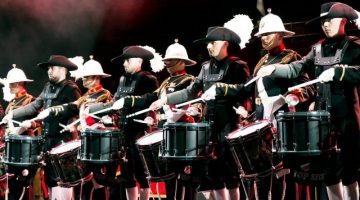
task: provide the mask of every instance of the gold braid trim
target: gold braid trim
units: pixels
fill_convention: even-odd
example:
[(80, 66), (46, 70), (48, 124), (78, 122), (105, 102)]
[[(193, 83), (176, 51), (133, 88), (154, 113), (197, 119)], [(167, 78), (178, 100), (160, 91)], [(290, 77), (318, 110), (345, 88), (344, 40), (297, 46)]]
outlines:
[(282, 58), (282, 60), (278, 63), (283, 64), (287, 64), (293, 61), (298, 60), (301, 58), (299, 54), (294, 51), (290, 50), (287, 51), (290, 51), (287, 55)]
[[(103, 102), (103, 103), (107, 103), (111, 101), (112, 100), (112, 96), (110, 92), (109, 91), (104, 89), (105, 90), (100, 90), (97, 92), (103, 92), (105, 93), (101, 95), (96, 98), (96, 103)], [(84, 103), (86, 103), (89, 98), (89, 95), (87, 91), (86, 93), (77, 100), (74, 102), (77, 107), (80, 108), (80, 106)]]
[(79, 98), (79, 99), (74, 102), (75, 106), (76, 105), (79, 109), (81, 105), (86, 102), (88, 96), (86, 92), (84, 95)]
[[(283, 52), (287, 53), (281, 60), (279, 63), (280, 64), (287, 64), (293, 61), (299, 60), (301, 57), (298, 53), (292, 50), (287, 49)], [(254, 74), (255, 76), (257, 72), (263, 65), (268, 58), (269, 57), (269, 53), (268, 53), (262, 57), (257, 64), (254, 69)]]
[[(192, 75), (186, 74), (178, 77), (180, 78), (178, 79), (176, 79), (172, 81), (171, 82), (172, 83), (176, 83), (174, 82), (181, 79), (181, 81), (175, 85), (173, 85), (174, 88), (178, 87), (180, 85), (184, 84), (185, 82), (192, 81), (195, 79)], [(164, 89), (169, 86), (170, 83), (170, 81), (169, 81), (171, 77), (168, 77), (167, 79), (163, 81), (160, 87), (155, 91), (158, 95), (159, 96)]]
[(268, 53), (262, 57), (257, 64), (254, 69), (254, 71), (253, 75), (255, 76), (258, 70), (262, 67), (264, 63), (267, 59), (269, 57), (269, 53)]
[(106, 103), (110, 102), (112, 99), (111, 93), (109, 91), (105, 90), (105, 93), (96, 98), (96, 102), (100, 103), (98, 102)]
[(155, 90), (155, 93), (159, 94), (158, 95), (159, 97), (160, 94), (164, 87), (165, 89), (166, 85), (168, 85), (170, 77), (169, 77), (163, 81), (159, 88)]
[(7, 107), (5, 111), (6, 114), (11, 110), (21, 107), (22, 107), (32, 102), (33, 100), (33, 96), (29, 94), (26, 94), (19, 99), (15, 99), (10, 102)]
[(194, 77), (190, 75), (187, 74), (183, 76), (186, 76), (176, 85), (174, 86), (177, 87), (179, 85), (181, 85), (186, 82), (194, 80)]

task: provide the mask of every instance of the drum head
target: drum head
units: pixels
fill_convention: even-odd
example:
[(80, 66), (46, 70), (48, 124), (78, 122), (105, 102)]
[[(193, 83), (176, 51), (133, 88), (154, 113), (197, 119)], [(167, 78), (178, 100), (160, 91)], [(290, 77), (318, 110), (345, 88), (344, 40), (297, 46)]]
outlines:
[(75, 149), (80, 147), (81, 145), (81, 141), (79, 140), (72, 140), (74, 141), (70, 141), (53, 148), (50, 152), (50, 154), (54, 155), (59, 154), (66, 153), (64, 152), (69, 152)]
[(255, 122), (251, 124), (240, 128), (228, 134), (227, 138), (232, 139), (233, 139), (249, 135), (249, 134), (257, 132), (258, 130), (262, 130), (266, 127), (271, 127), (271, 123), (270, 122), (266, 120), (262, 120), (262, 121)]
[(163, 139), (163, 132), (164, 131), (160, 130), (158, 131), (157, 131), (147, 134), (140, 138), (136, 141), (136, 144), (140, 146), (146, 146), (158, 143), (162, 141)]

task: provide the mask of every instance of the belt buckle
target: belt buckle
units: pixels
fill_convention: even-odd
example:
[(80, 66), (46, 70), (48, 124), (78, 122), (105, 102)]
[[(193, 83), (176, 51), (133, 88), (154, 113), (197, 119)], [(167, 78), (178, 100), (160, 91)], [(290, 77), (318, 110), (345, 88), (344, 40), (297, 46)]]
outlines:
[(257, 98), (259, 97), (255, 98), (255, 104), (257, 105), (261, 105), (262, 103), (261, 98)]

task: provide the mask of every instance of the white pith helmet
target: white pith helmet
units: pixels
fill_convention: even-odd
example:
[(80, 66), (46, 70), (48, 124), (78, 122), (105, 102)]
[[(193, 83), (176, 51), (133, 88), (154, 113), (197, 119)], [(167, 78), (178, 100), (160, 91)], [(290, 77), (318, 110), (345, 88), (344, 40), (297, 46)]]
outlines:
[(180, 59), (185, 61), (185, 65), (187, 66), (191, 66), (196, 64), (197, 62), (188, 58), (188, 55), (186, 50), (184, 46), (180, 44), (179, 44), (177, 39), (175, 39), (175, 43), (171, 45), (167, 48), (165, 56), (163, 59), (163, 60), (176, 59)]
[(16, 68), (16, 64), (13, 64), (12, 67), (13, 67), (7, 74), (6, 80), (5, 80), (8, 84), (20, 82), (32, 82), (33, 80), (27, 78), (23, 70)]
[(259, 30), (255, 35), (255, 36), (260, 37), (264, 34), (269, 33), (273, 33), (280, 32), (284, 34), (284, 37), (289, 37), (295, 34), (294, 32), (286, 30), (284, 26), (283, 22), (280, 17), (271, 13), (271, 9), (268, 9), (268, 14), (261, 18), (259, 25)]
[(108, 74), (104, 73), (104, 72), (101, 65), (98, 61), (94, 60), (93, 61), (93, 56), (90, 56), (90, 60), (86, 62), (85, 62), (83, 66), (84, 66), (82, 71), (79, 76), (81, 77), (92, 76), (101, 76), (103, 78), (109, 77), (112, 75)]

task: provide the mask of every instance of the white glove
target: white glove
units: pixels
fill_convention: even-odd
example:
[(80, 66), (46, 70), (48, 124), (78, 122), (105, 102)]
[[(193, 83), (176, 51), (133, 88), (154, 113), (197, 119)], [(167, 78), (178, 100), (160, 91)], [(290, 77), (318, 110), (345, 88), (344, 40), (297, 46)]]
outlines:
[(7, 115), (4, 116), (1, 122), (1, 124), (5, 124), (11, 122), (11, 121), (13, 117), (13, 113), (11, 109), (10, 109)]
[(237, 107), (239, 108), (233, 107), (234, 111), (235, 109), (236, 114), (240, 115), (242, 118), (247, 118), (248, 117), (248, 113), (246, 109), (242, 106)]
[(124, 98), (120, 98), (120, 99), (114, 102), (112, 108), (115, 110), (119, 110), (123, 108), (124, 104)]
[(321, 83), (332, 81), (335, 74), (335, 68), (332, 68), (328, 69), (324, 71), (319, 75), (318, 79), (319, 79)]
[(356, 14), (357, 12), (358, 18), (352, 21), (356, 24), (356, 25), (359, 30), (360, 30), (360, 12), (356, 10), (355, 9)]
[(148, 126), (150, 126), (154, 125), (154, 121), (155, 122), (153, 118), (149, 116), (145, 118), (144, 121), (145, 122), (146, 122)]
[(212, 100), (215, 99), (216, 95), (216, 86), (215, 84), (213, 85), (207, 90), (202, 94), (201, 98), (205, 100), (206, 101)]
[(267, 76), (271, 75), (275, 70), (276, 66), (277, 65), (266, 65), (268, 66), (261, 67), (257, 73), (256, 76), (264, 77)]
[(30, 120), (27, 120), (23, 121), (20, 125), (21, 127), (26, 128), (30, 128), (32, 124), (32, 121)]
[(196, 116), (200, 114), (199, 109), (196, 107), (191, 106), (187, 108), (186, 113), (191, 116)]
[(112, 117), (108, 116), (110, 115), (106, 115), (101, 117), (101, 121), (105, 124), (112, 124), (113, 122)]
[(167, 122), (172, 123), (174, 123), (178, 121), (185, 113), (186, 112), (178, 111), (172, 111), (168, 105), (164, 105), (163, 107), (163, 111), (164, 110), (167, 121)]
[(296, 95), (292, 94), (288, 94), (285, 98), (285, 102), (289, 105), (287, 106), (295, 106), (299, 103), (299, 99)]
[(164, 106), (167, 102), (167, 98), (165, 97), (161, 97), (161, 98), (157, 100), (150, 105), (150, 109), (154, 111), (157, 110), (158, 110)]
[(40, 120), (44, 119), (50, 115), (50, 110), (48, 109), (46, 109), (42, 111), (37, 115), (37, 117), (35, 118), (40, 119), (42, 119)]

